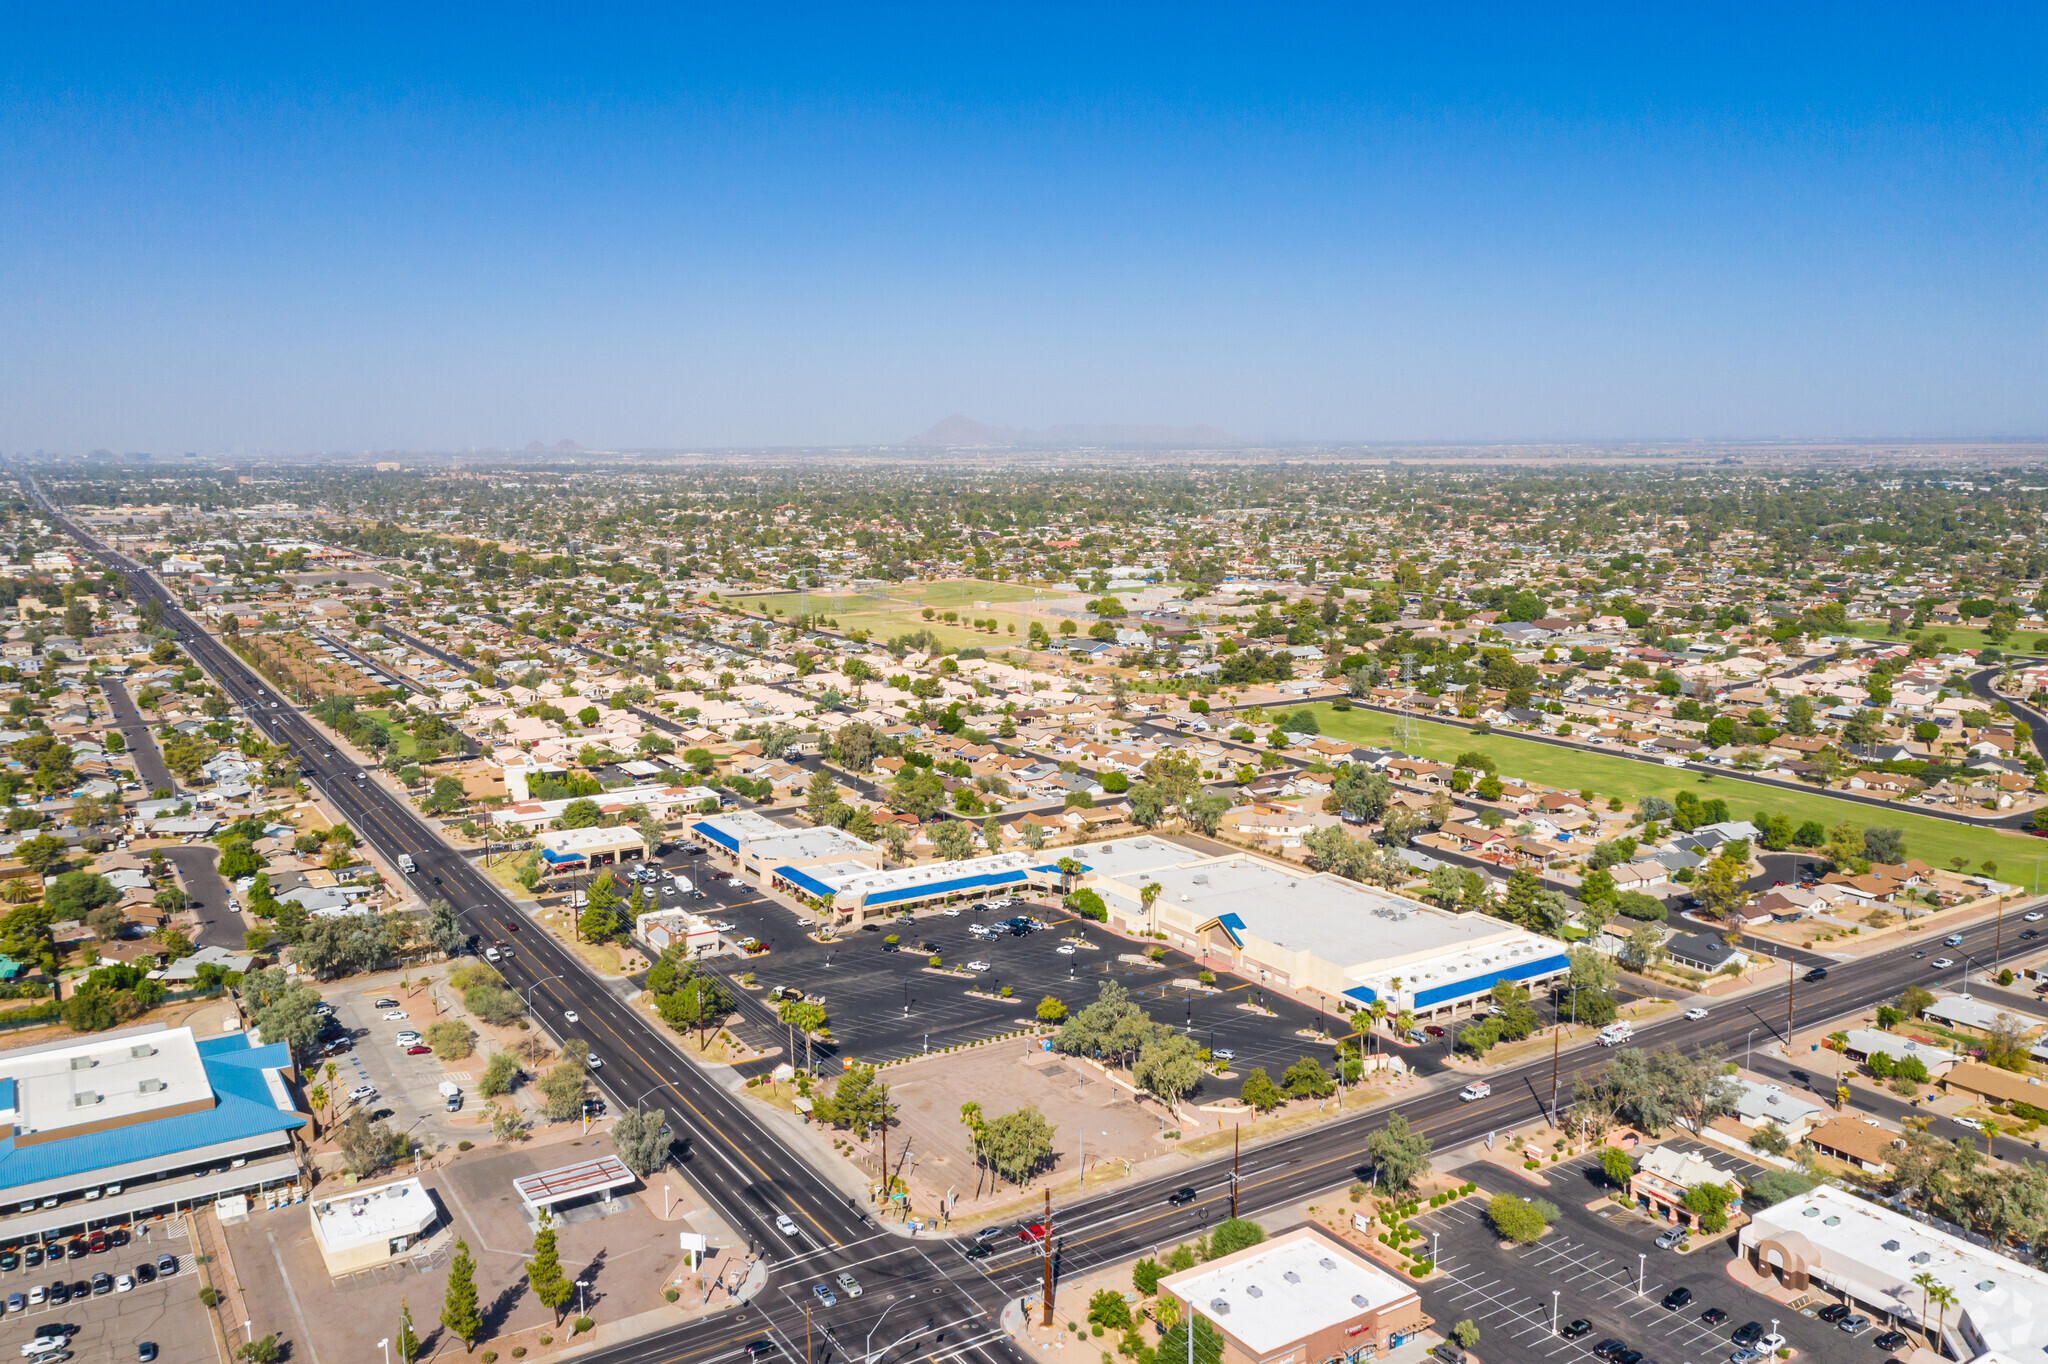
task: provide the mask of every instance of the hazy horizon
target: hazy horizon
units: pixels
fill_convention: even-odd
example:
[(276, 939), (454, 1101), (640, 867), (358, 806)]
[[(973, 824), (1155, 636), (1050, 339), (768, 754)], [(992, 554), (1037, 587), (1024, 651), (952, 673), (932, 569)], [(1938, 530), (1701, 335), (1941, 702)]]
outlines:
[(10, 212), (0, 227), (0, 449), (239, 452), (508, 449), (568, 439), (594, 449), (767, 448), (898, 444), (956, 412), (990, 427), (1211, 426), (1248, 442), (1418, 443), (2032, 438), (2048, 432), (2042, 104), (2034, 83), (2045, 28), (2038, 10), (1747, 10), (1671, 16), (1615, 7), (1560, 16), (1509, 9), (1421, 15), (1332, 10), (796, 11), (769, 14), (301, 13), (137, 9), (112, 18), (23, 13), (0, 67)]

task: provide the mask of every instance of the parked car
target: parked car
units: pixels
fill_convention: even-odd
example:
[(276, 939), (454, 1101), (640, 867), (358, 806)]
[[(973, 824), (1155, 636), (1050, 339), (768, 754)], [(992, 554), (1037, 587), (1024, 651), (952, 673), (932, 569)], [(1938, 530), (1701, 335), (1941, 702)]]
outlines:
[(1872, 1325), (1870, 1318), (1862, 1314), (1852, 1314), (1838, 1323), (1838, 1329), (1851, 1335), (1858, 1334), (1867, 1329)]
[(1569, 1339), (1577, 1339), (1590, 1332), (1592, 1328), (1591, 1323), (1584, 1319), (1575, 1319), (1561, 1328), (1559, 1333), (1562, 1338)]
[(1834, 1324), (1849, 1316), (1852, 1310), (1847, 1304), (1830, 1304), (1819, 1310), (1816, 1314), (1820, 1320), (1829, 1324)]
[(364, 1103), (375, 1097), (377, 1093), (375, 1086), (370, 1084), (364, 1084), (351, 1089), (347, 1096), (350, 1101), (357, 1103)]
[(1701, 1316), (1700, 1320), (1707, 1325), (1718, 1325), (1726, 1321), (1729, 1315), (1725, 1310), (1716, 1307), (1707, 1309)]
[(381, 1016), (384, 1021), (405, 1021), (410, 1017), (404, 1009), (392, 1009), (384, 1012)]
[(1690, 1304), (1693, 1300), (1693, 1295), (1690, 1289), (1682, 1285), (1674, 1288), (1662, 1298), (1662, 1306), (1668, 1310), (1677, 1310)]
[(422, 1044), (417, 1043), (411, 1045), (406, 1048), (406, 1054), (413, 1055), (431, 1054), (432, 1047)]
[(1876, 1337), (1872, 1343), (1879, 1349), (1886, 1351), (1896, 1351), (1907, 1345), (1908, 1337), (1903, 1333), (1892, 1329)]
[(175, 1255), (164, 1254), (159, 1256), (156, 1262), (156, 1268), (159, 1275), (164, 1276), (176, 1275), (179, 1269), (179, 1261)]
[(1673, 1227), (1660, 1234), (1656, 1239), (1657, 1248), (1669, 1248), (1675, 1245), (1684, 1238), (1686, 1231), (1681, 1227)]

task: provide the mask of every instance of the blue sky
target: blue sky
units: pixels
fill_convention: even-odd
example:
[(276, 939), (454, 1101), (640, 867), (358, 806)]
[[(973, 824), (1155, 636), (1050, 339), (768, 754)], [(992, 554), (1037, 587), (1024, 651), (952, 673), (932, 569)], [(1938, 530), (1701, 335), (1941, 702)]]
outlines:
[(1432, 7), (1423, 15), (1361, 8), (950, 6), (571, 11), (504, 7), (111, 9), (11, 15), (0, 86), (0, 449), (270, 451), (463, 448), (565, 439), (619, 448), (874, 442), (903, 438), (955, 410), (992, 423), (1205, 422), (1252, 437), (1392, 440), (2048, 434), (2048, 245), (2042, 11), (2023, 7)]

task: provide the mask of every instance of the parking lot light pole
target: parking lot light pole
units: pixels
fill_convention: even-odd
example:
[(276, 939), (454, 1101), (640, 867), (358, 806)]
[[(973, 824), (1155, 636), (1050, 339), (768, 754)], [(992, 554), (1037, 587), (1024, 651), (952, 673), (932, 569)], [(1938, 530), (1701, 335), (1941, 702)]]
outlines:
[(586, 1290), (590, 1285), (588, 1280), (580, 1279), (574, 1281), (578, 1291), (579, 1316), (587, 1314), (587, 1307)]
[(1553, 1289), (1553, 1335), (1557, 1333), (1558, 1327), (1560, 1290)]
[(1646, 1253), (1639, 1253), (1639, 1272), (1638, 1295), (1642, 1296), (1646, 1272)]

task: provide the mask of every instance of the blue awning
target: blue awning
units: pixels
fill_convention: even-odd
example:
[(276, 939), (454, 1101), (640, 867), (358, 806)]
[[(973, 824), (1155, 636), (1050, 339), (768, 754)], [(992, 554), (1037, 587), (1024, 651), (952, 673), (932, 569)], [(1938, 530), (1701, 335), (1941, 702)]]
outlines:
[(1450, 1001), (1475, 996), (1490, 991), (1493, 985), (1501, 980), (1524, 981), (1569, 970), (1569, 958), (1561, 954), (1534, 960), (1512, 968), (1485, 972), (1448, 984), (1417, 992), (1414, 998), (1415, 1007), (1424, 1008)]
[(1344, 997), (1352, 999), (1364, 1004), (1369, 1004), (1378, 998), (1376, 994), (1371, 988), (1362, 986), (1348, 989), (1344, 991)]
[(691, 826), (693, 830), (730, 851), (738, 852), (738, 840), (707, 821), (698, 821)]
[(773, 875), (790, 883), (809, 893), (828, 900), (835, 899), (837, 892), (834, 888), (792, 866), (783, 866), (774, 869)]
[(552, 865), (588, 861), (587, 856), (579, 852), (560, 852), (550, 849), (541, 849), (542, 860)]
[(955, 878), (948, 880), (904, 887), (867, 896), (865, 902), (869, 906), (888, 904), (969, 890), (1015, 884), (1026, 880), (1028, 873), (1021, 869)]

